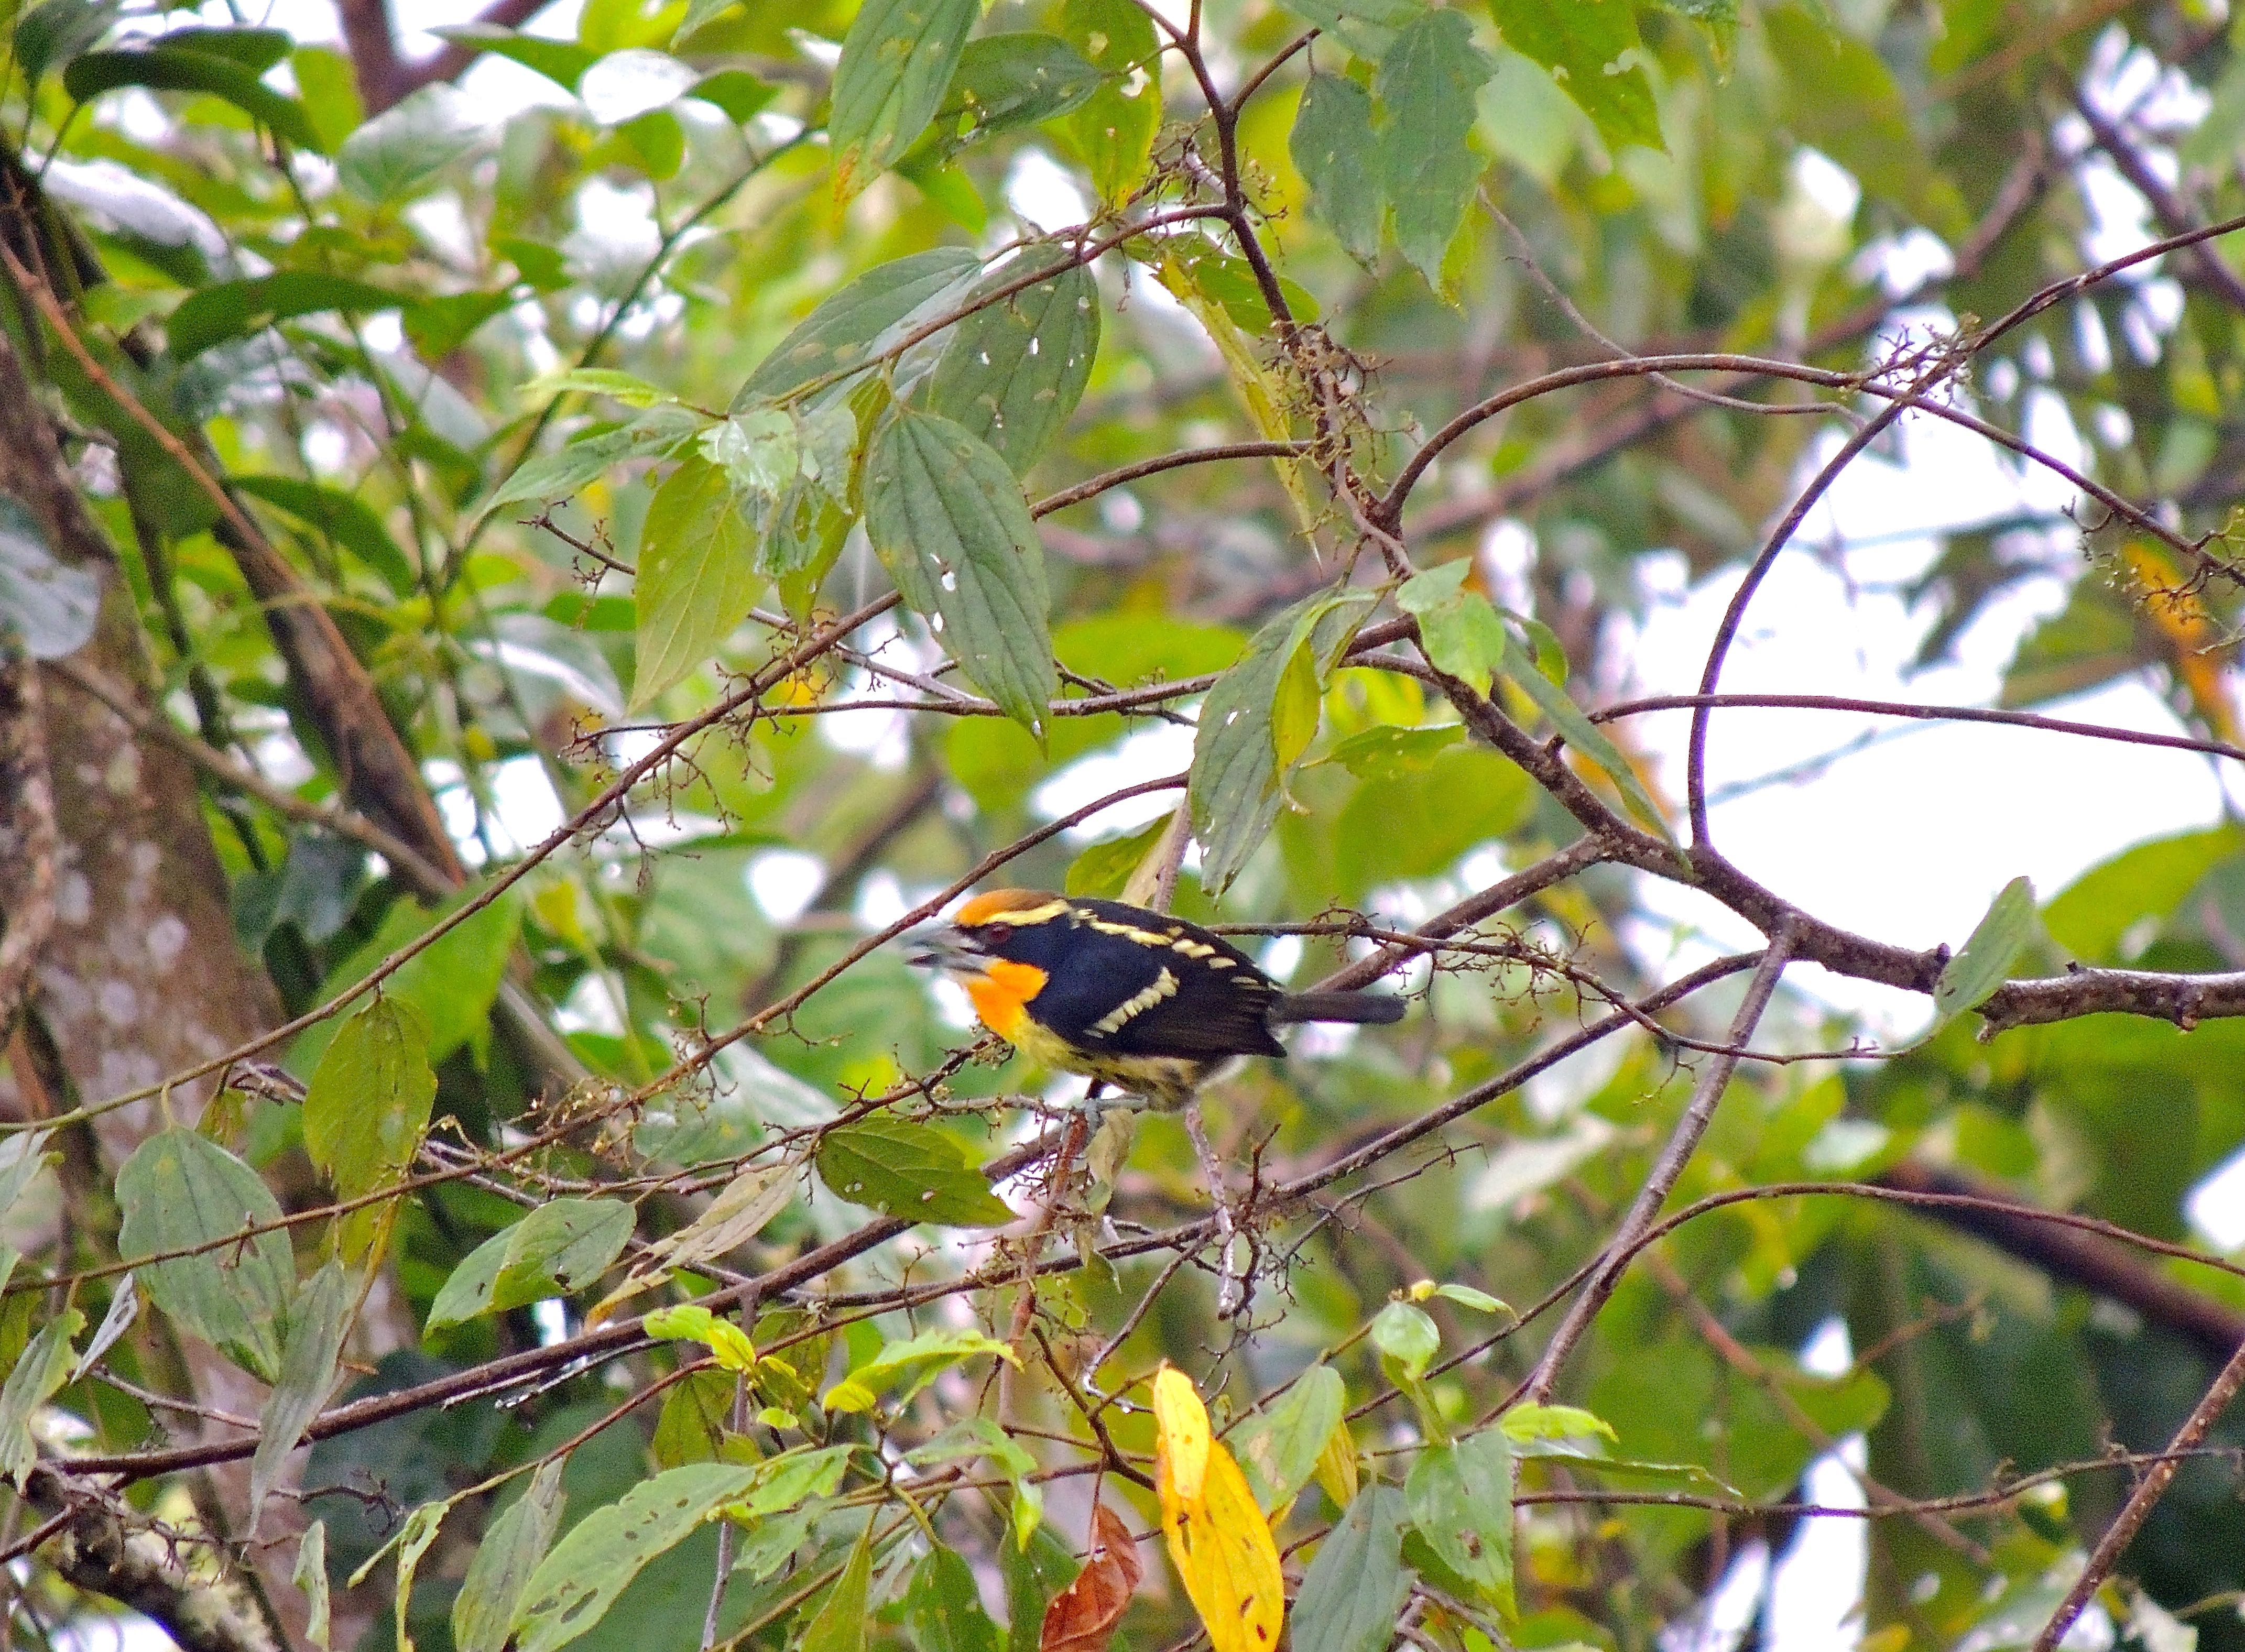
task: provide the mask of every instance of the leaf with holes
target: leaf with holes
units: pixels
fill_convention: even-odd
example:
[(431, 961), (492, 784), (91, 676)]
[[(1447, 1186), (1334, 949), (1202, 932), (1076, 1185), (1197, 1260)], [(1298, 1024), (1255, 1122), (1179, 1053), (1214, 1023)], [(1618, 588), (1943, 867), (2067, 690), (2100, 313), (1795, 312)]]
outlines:
[(1593, 121), (1610, 148), (1633, 143), (1657, 150), (1665, 150), (1651, 85), (1641, 65), (1621, 64), (1625, 56), (1643, 53), (1633, 0), (1571, 0), (1557, 5), (1547, 0), (1490, 0), (1490, 9), (1507, 44), (1549, 71), (1569, 97)]
[(909, 146), (936, 112), (954, 75), (980, 10), (979, 0), (868, 0), (859, 10), (845, 37), (833, 78), (829, 136), (834, 156), (837, 198), (847, 201)]
[(1273, 1652), (1284, 1627), (1286, 1604), (1278, 1553), (1267, 1523), (1253, 1500), (1240, 1469), (1224, 1446), (1211, 1438), (1206, 1411), (1184, 1373), (1165, 1365), (1155, 1378), (1153, 1397), (1157, 1431), (1156, 1478), (1163, 1531), (1175, 1567), (1210, 1636), (1214, 1652)]
[(452, 1608), (451, 1623), (456, 1652), (501, 1652), (511, 1631), (522, 1595), (558, 1530), (563, 1510), (561, 1476), (566, 1460), (557, 1459), (539, 1465), (527, 1490), (497, 1518), (477, 1547)]
[(912, 609), (941, 623), (941, 643), (967, 674), (1010, 716), (1041, 735), (1060, 683), (1048, 635), (1048, 604), (1041, 546), (1018, 483), (999, 454), (951, 419), (900, 408), (876, 435), (866, 464), (865, 524), (874, 548)]
[(634, 1226), (633, 1207), (620, 1201), (564, 1198), (547, 1201), (509, 1228), (482, 1243), (456, 1267), (435, 1297), (425, 1328), (430, 1333), (485, 1314), (502, 1311), (573, 1291), (595, 1281), (620, 1255)]
[(1487, 163), (1470, 146), (1479, 90), (1493, 73), (1494, 64), (1473, 43), (1471, 24), (1462, 10), (1429, 9), (1401, 30), (1381, 60), (1373, 88), (1383, 121), (1377, 143), (1381, 194), (1391, 212), (1396, 245), (1432, 288), (1443, 291), (1441, 265)]
[(1112, 207), (1129, 196), (1144, 179), (1163, 112), (1159, 68), (1159, 44), (1152, 18), (1129, 0), (1063, 0), (1055, 21), (1061, 35), (1101, 72), (1102, 83), (1088, 101), (1062, 121), (1059, 127), (1086, 165), (1101, 202)]
[(811, 383), (858, 366), (894, 345), (907, 331), (939, 314), (962, 295), (980, 270), (980, 260), (969, 250), (946, 247), (915, 254), (875, 267), (821, 301), (756, 368), (736, 396), (736, 408), (760, 400), (777, 400)]
[(1096, 284), (1087, 267), (1070, 261), (1063, 250), (1048, 247), (994, 270), (985, 285), (1009, 284), (1041, 262), (1066, 264), (1059, 273), (967, 318), (954, 328), (930, 384), (930, 404), (997, 451), (1016, 476), (1023, 475), (1062, 429), (1083, 393), (1097, 349), (1102, 321)]
[(1381, 153), (1373, 132), (1372, 98), (1353, 82), (1334, 74), (1313, 73), (1303, 93), (1289, 141), (1290, 155), (1310, 187), (1311, 209), (1332, 229), (1352, 256), (1367, 265), (1380, 252), (1386, 204), (1380, 173)]
[[(118, 1243), (120, 1258), (128, 1262), (183, 1249), (195, 1252), (148, 1263), (137, 1274), (150, 1299), (177, 1323), (267, 1382), (277, 1380), (281, 1362), (281, 1321), (295, 1290), (295, 1263), (277, 1201), (253, 1170), (214, 1143), (192, 1131), (173, 1127), (142, 1142), (118, 1173), (115, 1189), (123, 1216)], [(254, 1225), (268, 1230), (244, 1238), (242, 1230)]]
[(1014, 1212), (992, 1192), (986, 1179), (960, 1142), (939, 1129), (899, 1120), (875, 1117), (829, 1131), (821, 1141), (815, 1164), (822, 1179), (839, 1197), (910, 1220), (957, 1226), (992, 1226), (1012, 1221)]
[(1512, 1473), (1511, 1456), (1504, 1432), (1492, 1427), (1451, 1443), (1437, 1443), (1423, 1448), (1413, 1466), (1405, 1491), (1411, 1523), (1438, 1558), (1509, 1622), (1514, 1614)]

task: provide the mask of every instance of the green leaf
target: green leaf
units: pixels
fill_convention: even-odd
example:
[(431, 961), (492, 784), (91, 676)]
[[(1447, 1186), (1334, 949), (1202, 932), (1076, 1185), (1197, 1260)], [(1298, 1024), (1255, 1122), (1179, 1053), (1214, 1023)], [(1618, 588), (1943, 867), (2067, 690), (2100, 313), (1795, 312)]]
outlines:
[(173, 356), (184, 361), (216, 344), (254, 333), (281, 320), (329, 310), (367, 315), (398, 308), (399, 295), (367, 282), (309, 271), (286, 270), (266, 276), (207, 286), (190, 295), (171, 315), (165, 329)]
[(1082, 1569), (1076, 1554), (1047, 1526), (1037, 1526), (1027, 1545), (1000, 1544), (999, 1568), (1005, 1585), (1008, 1622), (1007, 1652), (1040, 1652), (1041, 1621), (1052, 1597), (1069, 1584)]
[(27, 86), (35, 90), (48, 69), (66, 64), (102, 38), (122, 10), (119, 0), (48, 0), (21, 13), (14, 31), (14, 54)]
[[(1019, 1543), (1027, 1543), (1041, 1520), (1044, 1509), (1043, 1488), (1033, 1478), (1039, 1466), (1036, 1458), (990, 1418), (967, 1416), (952, 1424), (933, 1439), (906, 1452), (906, 1460), (917, 1466), (930, 1466), (963, 1459), (986, 1458), (1007, 1477), (1014, 1493), (1009, 1523)], [(829, 1409), (868, 1410), (881, 1387), (895, 1381), (894, 1375), (884, 1373), (880, 1383), (872, 1383), (870, 1368), (855, 1372), (829, 1392), (824, 1403)], [(926, 1382), (956, 1359), (946, 1355), (940, 1364), (904, 1371), (912, 1386), (895, 1401), (899, 1410)], [(994, 1345), (964, 1351), (958, 1358), (987, 1351), (1018, 1364), (1011, 1351)], [(912, 1344), (899, 1344), (882, 1350), (874, 1365), (904, 1356)], [(836, 1395), (863, 1404), (838, 1405)], [(854, 1383), (857, 1390), (844, 1393)]]
[(671, 43), (674, 48), (688, 38), (696, 31), (740, 3), (743, 0), (690, 0), (682, 20), (678, 25)]
[(1502, 1432), (1485, 1428), (1453, 1444), (1434, 1444), (1422, 1449), (1411, 1471), (1405, 1492), (1411, 1522), (1443, 1564), (1471, 1585), (1509, 1622), (1515, 1614), (1512, 1547), (1511, 1454)]
[(1513, 1309), (1502, 1300), (1476, 1289), (1461, 1284), (1446, 1283), (1434, 1287), (1431, 1295), (1479, 1312), (1517, 1317)]
[(321, 45), (301, 45), (290, 55), (291, 71), (296, 82), (301, 102), (322, 140), (322, 153), (334, 154), (364, 119), (365, 112), (349, 60), (340, 52)]
[(909, 147), (939, 108), (962, 57), (967, 37), (980, 13), (979, 0), (869, 0), (858, 10), (844, 39), (833, 80), (829, 134), (834, 157), (838, 198), (847, 201)]
[(829, 1132), (822, 1138), (815, 1162), (821, 1177), (838, 1196), (903, 1218), (953, 1226), (993, 1226), (1013, 1221), (1014, 1212), (991, 1192), (987, 1181), (962, 1145), (939, 1129), (878, 1115)]
[(1359, 56), (1376, 61), (1387, 51), (1397, 33), (1421, 14), (1421, 0), (1286, 0), (1287, 9), (1336, 37)]
[[(456, 1049), (487, 1036), (488, 1017), (522, 923), (522, 901), (510, 891), (465, 919), (417, 952), (383, 981), (383, 993), (416, 1011), (427, 1029), (427, 1059), (438, 1065)], [(332, 971), (322, 985), (329, 994), (367, 978), (382, 961), (424, 934), (435, 923), (478, 897), (466, 890), (434, 913), (412, 900), (393, 902), (376, 935)], [(307, 1030), (291, 1047), (288, 1065), (298, 1073), (313, 1073), (343, 1024), (332, 1019)]]
[(357, 1296), (357, 1279), (338, 1262), (330, 1260), (303, 1283), (291, 1305), (278, 1378), (260, 1412), (260, 1432), (251, 1466), (248, 1515), (251, 1536), (254, 1536), (262, 1506), (307, 1426), (314, 1420), (335, 1384), (342, 1350)]
[(729, 69), (707, 76), (694, 84), (684, 95), (711, 104), (721, 110), (737, 125), (745, 125), (779, 95), (779, 88), (743, 70)]
[[(2162, 927), (2196, 890), (2214, 887), (2208, 876), (2221, 863), (2245, 849), (2245, 830), (2232, 823), (2204, 830), (2163, 836), (2135, 845), (2090, 868), (2051, 899), (2042, 915), (2051, 941), (2082, 961), (2096, 965), (2120, 965), (2129, 961), (2123, 947), (2133, 930)], [(2159, 925), (2144, 925), (2147, 917), (2160, 920)]]
[(485, 322), (516, 302), (516, 293), (512, 288), (436, 295), (410, 305), (403, 311), (403, 327), (408, 339), (424, 360), (437, 362), (452, 352)]
[(1523, 1402), (1509, 1408), (1499, 1419), (1499, 1426), (1508, 1439), (1521, 1444), (1541, 1441), (1603, 1439), (1618, 1443), (1618, 1437), (1612, 1425), (1591, 1412), (1577, 1407)]
[(1102, 85), (1099, 71), (1065, 39), (1037, 31), (988, 35), (968, 42), (935, 116), (927, 142), (915, 152), (938, 162), (946, 161), (959, 151), (1007, 132), (1067, 114), (1086, 104)]
[(1169, 819), (1163, 816), (1139, 832), (1122, 837), (1094, 843), (1077, 856), (1068, 867), (1063, 885), (1065, 894), (1104, 898), (1118, 898), (1133, 874), (1167, 831)]
[(1314, 720), (1314, 698), (1374, 597), (1368, 592), (1318, 592), (1279, 613), (1251, 639), (1245, 654), (1219, 677), (1204, 702), (1198, 721), (1189, 790), (1193, 830), (1203, 848), (1202, 883), (1212, 895), (1226, 888), (1265, 838), (1276, 815), (1284, 771), (1314, 732), (1314, 721), (1305, 729), (1302, 698), (1306, 685), (1312, 697), (1307, 711)]
[(648, 1336), (661, 1339), (695, 1341), (712, 1351), (721, 1366), (741, 1375), (752, 1371), (756, 1363), (756, 1351), (748, 1335), (737, 1325), (717, 1317), (702, 1305), (688, 1303), (659, 1308), (645, 1316), (642, 1327)]
[(1408, 1303), (1388, 1302), (1375, 1317), (1368, 1332), (1375, 1347), (1413, 1378), (1421, 1376), (1441, 1347), (1441, 1332), (1434, 1321), (1421, 1309)]
[(472, 22), (432, 29), (429, 32), (478, 53), (486, 53), (512, 60), (574, 93), (585, 71), (600, 55), (575, 42), (524, 33), (499, 24)]
[(1371, 95), (1353, 82), (1333, 74), (1312, 73), (1305, 89), (1289, 141), (1291, 158), (1310, 187), (1311, 209), (1332, 228), (1352, 256), (1368, 265), (1379, 254), (1386, 206), (1380, 167), (1386, 158), (1373, 134)]
[(1962, 949), (1943, 968), (1933, 993), (1936, 1012), (1944, 1018), (1977, 1006), (2004, 984), (2018, 958), (2033, 938), (2038, 926), (2036, 900), (2030, 879), (2023, 876), (2011, 880), (2000, 890)]
[(337, 152), (338, 179), (343, 188), (372, 206), (397, 204), (428, 192), (450, 167), (483, 148), (489, 137), (481, 110), (470, 97), (445, 83), (423, 87), (357, 128)]
[(415, 1011), (385, 996), (378, 996), (345, 1022), (329, 1046), (308, 1085), (302, 1115), (304, 1146), (314, 1164), (327, 1175), (340, 1198), (352, 1199), (397, 1180), (411, 1164), (428, 1120), (438, 1083), (428, 1060), (426, 1032)]
[(1473, 565), (1470, 559), (1461, 559), (1414, 575), (1395, 591), (1397, 605), (1417, 620), (1421, 642), (1431, 664), (1486, 696), (1496, 674), (1503, 666), (1510, 646), (1502, 619), (1485, 598), (1462, 588)]
[(566, 498), (606, 474), (614, 464), (643, 453), (642, 439), (629, 429), (615, 429), (579, 437), (558, 450), (535, 456), (519, 467), (482, 507), (487, 511), (509, 504), (531, 499), (551, 501)]
[(0, 1472), (22, 1491), (38, 1456), (30, 1425), (36, 1411), (62, 1388), (74, 1363), (72, 1340), (85, 1324), (85, 1315), (72, 1307), (48, 1321), (24, 1351), (0, 1388)]
[(381, 576), (394, 595), (409, 598), (418, 588), (411, 565), (376, 511), (354, 495), (308, 479), (269, 474), (229, 476), (228, 485), (234, 491), (271, 504), (320, 532)]
[(890, 348), (908, 330), (955, 304), (981, 268), (978, 256), (965, 249), (943, 247), (909, 255), (872, 268), (822, 301), (756, 366), (736, 397), (736, 408), (760, 400), (778, 400), (809, 383), (857, 366)]
[(149, 43), (153, 47), (193, 51), (220, 58), (261, 76), (288, 56), (292, 43), (288, 33), (279, 29), (237, 27), (190, 27), (172, 30)]
[(1159, 45), (1152, 19), (1130, 0), (1063, 0), (1055, 21), (1061, 36), (1101, 72), (1102, 83), (1086, 104), (1066, 118), (1061, 129), (1083, 161), (1102, 204), (1113, 207), (1129, 196), (1144, 179), (1163, 112), (1159, 68)]
[(49, 1155), (44, 1149), (55, 1133), (44, 1128), (13, 1133), (0, 1140), (0, 1222), (3, 1222), (37, 1175), (50, 1162), (58, 1161), (59, 1155)]
[(739, 1518), (761, 1519), (791, 1510), (832, 1494), (838, 1488), (857, 1446), (797, 1447), (755, 1465), (756, 1481), (739, 1502), (727, 1512)]
[(634, 408), (644, 408), (676, 401), (675, 395), (635, 375), (615, 369), (580, 367), (540, 376), (522, 388), (525, 399), (540, 399), (572, 392), (602, 396)]
[(0, 644), (20, 647), (34, 660), (56, 660), (71, 653), (91, 639), (98, 620), (101, 592), (99, 576), (92, 569), (69, 566), (53, 557), (39, 522), (15, 496), (0, 491)]
[(1471, 24), (1461, 10), (1430, 9), (1401, 30), (1381, 60), (1374, 87), (1382, 118), (1378, 155), (1381, 187), (1399, 248), (1433, 288), (1444, 291), (1441, 267), (1486, 164), (1468, 143), (1476, 114), (1475, 95), (1494, 72), (1494, 63), (1473, 43)]
[(1276, 1405), (1245, 1417), (1229, 1436), (1230, 1444), (1265, 1513), (1274, 1516), (1287, 1506), (1312, 1477), (1319, 1457), (1336, 1429), (1341, 1427), (1346, 1408), (1345, 1383), (1337, 1371), (1320, 1363), (1302, 1372)]
[(669, 1468), (693, 1462), (741, 1461), (738, 1442), (728, 1446), (732, 1404), (739, 1385), (736, 1373), (709, 1365), (689, 1371), (665, 1395), (652, 1439), (652, 1452), (658, 1468)]
[(939, 1547), (932, 1548), (913, 1570), (903, 1602), (905, 1620), (918, 1652), (1000, 1652), (1000, 1633), (982, 1606), (972, 1567), (953, 1550)]
[[(307, 150), (322, 153), (321, 140), (302, 105), (264, 85), (258, 77), (261, 71), (220, 52), (160, 44), (151, 48), (86, 52), (72, 60), (64, 71), (64, 89), (80, 104), (105, 91), (128, 86), (208, 93), (234, 105), (283, 139)], [(205, 46), (211, 43), (208, 31), (193, 31)]]
[(1324, 1540), (1306, 1574), (1290, 1620), (1296, 1652), (1384, 1652), (1394, 1638), (1397, 1618), (1410, 1594), (1412, 1577), (1401, 1559), (1405, 1498), (1394, 1488), (1375, 1483), (1363, 1487)]
[[(1102, 319), (1096, 284), (1087, 267), (1071, 262), (1057, 274), (969, 316), (953, 329), (931, 381), (929, 405), (995, 450), (1016, 476), (1024, 475), (1060, 432), (1082, 396), (1097, 349)], [(1065, 249), (1046, 247), (996, 268), (982, 285), (987, 287), (1016, 281), (1038, 261), (1067, 261)]]
[(562, 1474), (566, 1460), (556, 1459), (539, 1465), (526, 1492), (498, 1516), (476, 1547), (451, 1614), (455, 1652), (503, 1652), (526, 1588), (557, 1532), (564, 1508)]
[(647, 1563), (668, 1552), (755, 1482), (757, 1467), (700, 1462), (668, 1470), (634, 1486), (615, 1503), (595, 1509), (575, 1525), (533, 1570), (514, 1619), (518, 1652), (553, 1652), (592, 1629)]
[[(1564, 741), (1606, 774), (1640, 822), (1672, 845), (1674, 839), (1658, 809), (1625, 757), (1563, 688), (1544, 674), (1523, 643), (1499, 621), (1496, 628), (1502, 640), (1503, 673), (1544, 714)], [(1437, 636), (1452, 635), (1453, 628), (1471, 629), (1473, 658), (1479, 659), (1486, 647), (1486, 620), (1478, 617), (1484, 609), (1496, 613), (1478, 593), (1462, 592), (1453, 604), (1431, 615)], [(1423, 637), (1430, 616), (1420, 615)], [(1470, 617), (1461, 621), (1456, 608), (1463, 607)]]
[(174, 1127), (145, 1140), (118, 1172), (115, 1190), (123, 1217), (117, 1246), (120, 1259), (128, 1262), (203, 1244), (212, 1249), (148, 1264), (136, 1272), (150, 1299), (180, 1324), (267, 1382), (277, 1381), (281, 1366), (281, 1321), (295, 1289), (295, 1263), (286, 1232), (271, 1230), (242, 1239), (243, 1228), (280, 1223), (278, 1202), (254, 1171), (216, 1144), (193, 1131)]
[(1386, 784), (1434, 772), (1446, 754), (1458, 748), (1464, 736), (1463, 726), (1453, 723), (1418, 728), (1381, 727), (1366, 730), (1336, 743), (1319, 762), (1337, 764), (1359, 779)]
[(1633, 0), (1575, 0), (1557, 6), (1547, 0), (1490, 0), (1490, 10), (1507, 44), (1550, 71), (1570, 98), (1592, 119), (1610, 149), (1633, 143), (1664, 151), (1651, 85), (1640, 65), (1616, 66), (1624, 52), (1642, 52)]
[(621, 1252), (634, 1228), (634, 1209), (621, 1201), (563, 1198), (548, 1201), (505, 1229), (479, 1245), (453, 1269), (431, 1304), (424, 1335), (487, 1313), (504, 1311), (580, 1290), (599, 1277)]
[(697, 456), (686, 460), (658, 490), (647, 514), (635, 583), (636, 654), (632, 706), (641, 707), (709, 659), (745, 618), (765, 582), (756, 571), (753, 527), (743, 512), (736, 481), (721, 468)]
[(798, 1652), (864, 1652), (867, 1643), (867, 1597), (871, 1574), (872, 1532), (876, 1516), (869, 1515), (864, 1528), (832, 1589), (827, 1594), (823, 1605), (804, 1630), (797, 1643)]
[(1016, 721), (1041, 734), (1060, 684), (1049, 639), (1042, 549), (1021, 490), (1001, 457), (950, 419), (900, 408), (875, 437), (866, 464), (865, 525), (873, 546), (911, 607), (926, 617), (941, 620), (941, 645), (971, 680)]
[(331, 1602), (326, 1558), (326, 1531), (324, 1520), (315, 1519), (307, 1527), (301, 1537), (290, 1581), (306, 1594), (308, 1604), (307, 1638), (324, 1652), (331, 1647)]

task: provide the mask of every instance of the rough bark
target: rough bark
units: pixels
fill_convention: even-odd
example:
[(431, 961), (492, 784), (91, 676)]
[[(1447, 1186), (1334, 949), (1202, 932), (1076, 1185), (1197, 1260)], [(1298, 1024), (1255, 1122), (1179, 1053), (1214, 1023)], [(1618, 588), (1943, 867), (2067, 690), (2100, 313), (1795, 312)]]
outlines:
[[(279, 1019), (279, 1005), (265, 972), (239, 950), (226, 902), (227, 882), (207, 830), (192, 768), (173, 753), (138, 740), (127, 721), (89, 697), (49, 681), (41, 700), (43, 734), (51, 761), (55, 823), (53, 923), (33, 971), (28, 1010), (58, 1062), (63, 1094), (37, 1082), (35, 1063), (18, 1063), (0, 1078), (0, 1110), (32, 1117), (144, 1086), (228, 1048)], [(147, 694), (150, 667), (115, 552), (81, 496), (11, 340), (0, 331), (0, 486), (25, 504), (59, 560), (98, 571), (105, 586), (97, 633), (80, 654), (110, 679)], [(108, 1175), (167, 1116), (191, 1122), (208, 1098), (209, 1086), (198, 1084), (105, 1114), (93, 1125)], [(200, 1344), (184, 1350), (199, 1401), (222, 1412), (255, 1415), (264, 1387)], [(282, 1542), (254, 1551), (263, 1591), (291, 1642), (302, 1642), (307, 1604), (288, 1580), (292, 1546)], [(229, 1466), (217, 1491), (226, 1507), (247, 1507), (247, 1473)], [(268, 1519), (272, 1536), (297, 1513), (295, 1503), (276, 1503)], [(131, 1595), (124, 1578), (117, 1589), (86, 1584), (124, 1600)]]

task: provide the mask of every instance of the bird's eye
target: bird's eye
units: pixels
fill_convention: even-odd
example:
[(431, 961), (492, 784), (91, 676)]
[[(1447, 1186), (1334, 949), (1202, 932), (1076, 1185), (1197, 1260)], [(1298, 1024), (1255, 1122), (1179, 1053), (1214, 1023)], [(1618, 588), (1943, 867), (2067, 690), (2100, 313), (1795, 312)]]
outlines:
[(1004, 923), (996, 923), (984, 926), (981, 931), (981, 938), (987, 944), (1002, 944), (1011, 938), (1014, 932), (1014, 926)]

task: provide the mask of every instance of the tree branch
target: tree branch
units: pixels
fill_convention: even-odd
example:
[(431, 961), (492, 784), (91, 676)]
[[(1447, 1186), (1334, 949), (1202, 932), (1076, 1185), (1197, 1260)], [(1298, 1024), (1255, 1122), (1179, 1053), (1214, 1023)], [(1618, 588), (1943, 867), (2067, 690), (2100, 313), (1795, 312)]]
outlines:
[[(1694, 1152), (1739, 1062), (1737, 1054), (1728, 1052), (1713, 1057), (1699, 1078), (1687, 1106), (1620, 1225), (1523, 1385), (1524, 1397), (1539, 1403), (1547, 1400), (1563, 1364), (1614, 1290), (1638, 1242), (1649, 1231)], [(1780, 917), (1731, 1024), (1728, 1040), (1734, 1051), (1747, 1045), (1791, 957), (1797, 920), (1788, 912)]]

